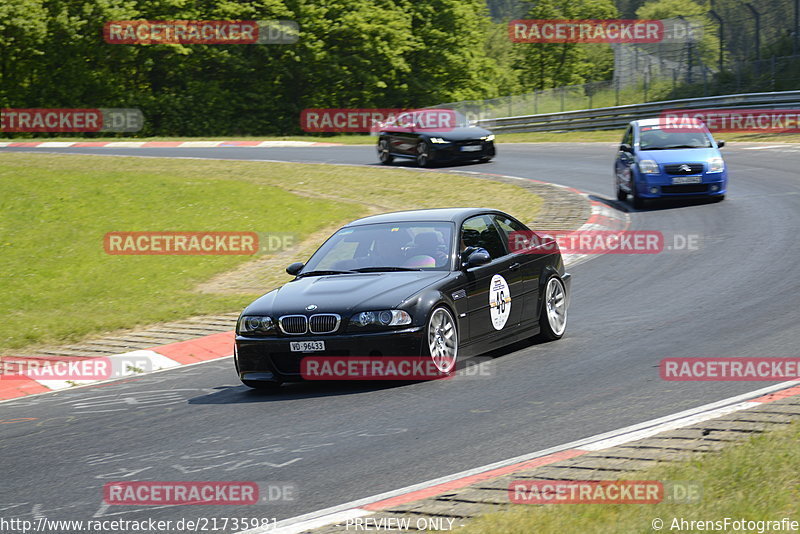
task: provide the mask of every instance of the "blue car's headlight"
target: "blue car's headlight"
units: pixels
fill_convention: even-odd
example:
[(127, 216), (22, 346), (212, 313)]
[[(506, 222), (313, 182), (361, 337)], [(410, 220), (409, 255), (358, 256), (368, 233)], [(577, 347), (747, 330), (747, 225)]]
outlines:
[(380, 311), (367, 311), (358, 313), (353, 316), (350, 321), (353, 325), (362, 327), (373, 326), (399, 326), (411, 324), (411, 315), (402, 310), (382, 310)]
[(657, 174), (660, 172), (658, 164), (652, 160), (642, 160), (638, 163), (640, 171), (644, 174)]
[(708, 173), (718, 173), (724, 171), (724, 160), (720, 157), (716, 157), (708, 159)]
[(275, 333), (275, 325), (270, 316), (241, 316), (238, 322), (236, 330), (239, 335), (266, 335)]

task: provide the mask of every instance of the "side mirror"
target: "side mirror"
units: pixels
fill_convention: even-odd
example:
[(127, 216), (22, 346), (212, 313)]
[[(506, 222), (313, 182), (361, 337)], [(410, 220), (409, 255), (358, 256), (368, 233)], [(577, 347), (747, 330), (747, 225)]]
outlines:
[(619, 150), (623, 152), (630, 153), (632, 152), (632, 150), (631, 146), (626, 143), (622, 143), (619, 148)]
[(466, 263), (466, 267), (469, 268), (485, 265), (491, 262), (491, 258), (489, 254), (485, 252), (479, 251), (475, 251), (468, 257)]
[(295, 276), (302, 270), (305, 265), (303, 262), (295, 262), (286, 267), (286, 273), (290, 275)]
[(725, 145), (725, 141), (723, 140), (717, 140), (717, 147), (719, 148), (723, 148)]

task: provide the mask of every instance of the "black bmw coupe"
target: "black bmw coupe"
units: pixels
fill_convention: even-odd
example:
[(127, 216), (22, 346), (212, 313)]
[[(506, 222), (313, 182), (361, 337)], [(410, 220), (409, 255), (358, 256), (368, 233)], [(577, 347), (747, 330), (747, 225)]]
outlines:
[(307, 357), (351, 357), (424, 359), (442, 373), (452, 373), (458, 359), (469, 357), (536, 335), (547, 340), (561, 339), (566, 327), (570, 280), (557, 246), (540, 253), (517, 253), (511, 243), (513, 234), (530, 233), (528, 227), (501, 211), (476, 208), (450, 208), (399, 212), (367, 217), (355, 221), (338, 230), (304, 263), (294, 263), (285, 270), (296, 278), (254, 301), (241, 313), (236, 327), (235, 362), (237, 372), (244, 385), (262, 389), (274, 388), (284, 382), (304, 380), (300, 362)]

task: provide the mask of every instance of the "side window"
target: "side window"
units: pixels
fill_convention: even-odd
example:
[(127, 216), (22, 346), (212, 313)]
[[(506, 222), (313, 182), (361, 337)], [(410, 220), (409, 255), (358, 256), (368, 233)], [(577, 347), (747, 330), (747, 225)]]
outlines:
[(510, 251), (516, 250), (516, 246), (517, 240), (521, 237), (527, 240), (529, 240), (531, 236), (530, 230), (522, 224), (511, 218), (499, 215), (493, 215), (492, 218), (500, 229), (505, 247)]
[(493, 223), (490, 217), (486, 215), (482, 215), (466, 220), (462, 226), (460, 251), (464, 251), (468, 247), (484, 248), (493, 260), (505, 255), (506, 251), (502, 238)]
[(622, 141), (622, 144), (626, 144), (632, 147), (633, 145), (633, 134), (632, 127), (629, 126), (627, 129)]

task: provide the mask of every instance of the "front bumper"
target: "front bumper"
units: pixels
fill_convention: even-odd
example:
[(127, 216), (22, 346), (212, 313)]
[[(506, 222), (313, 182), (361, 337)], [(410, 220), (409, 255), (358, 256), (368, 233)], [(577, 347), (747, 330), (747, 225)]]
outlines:
[[(494, 141), (470, 141), (468, 142), (455, 142), (447, 144), (433, 145), (434, 161), (441, 161), (468, 160), (478, 159), (486, 157), (494, 157), (497, 153), (494, 145)], [(466, 146), (479, 147), (479, 150), (468, 150), (470, 151), (461, 150)]]
[(720, 173), (702, 173), (702, 183), (692, 184), (673, 184), (674, 175), (662, 173), (658, 174), (645, 174), (637, 173), (635, 186), (639, 197), (651, 199), (656, 198), (681, 197), (711, 196), (724, 195), (727, 191), (727, 170)]
[[(349, 333), (338, 335), (255, 337), (236, 336), (236, 366), (241, 380), (302, 381), (301, 361), (304, 356), (377, 357), (387, 356), (398, 357), (421, 357), (424, 344), (424, 326), (416, 326), (397, 330), (369, 333)], [(325, 350), (314, 352), (290, 352), (290, 343), (294, 341), (325, 341)]]

